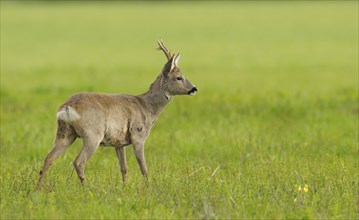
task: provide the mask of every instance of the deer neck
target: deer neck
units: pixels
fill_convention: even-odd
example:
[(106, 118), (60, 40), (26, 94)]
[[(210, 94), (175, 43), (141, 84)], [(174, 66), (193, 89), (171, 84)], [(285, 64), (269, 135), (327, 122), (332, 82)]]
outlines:
[(151, 85), (148, 91), (142, 95), (141, 95), (143, 99), (150, 111), (153, 116), (154, 116), (156, 120), (160, 114), (168, 103), (169, 103), (172, 98), (172, 97), (166, 94), (161, 87), (162, 74), (160, 74), (157, 78)]

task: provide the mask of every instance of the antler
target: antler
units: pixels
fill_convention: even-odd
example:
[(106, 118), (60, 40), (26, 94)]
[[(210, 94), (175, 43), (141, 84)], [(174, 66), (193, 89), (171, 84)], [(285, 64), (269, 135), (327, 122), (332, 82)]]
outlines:
[(159, 48), (156, 49), (161, 50), (162, 50), (169, 61), (172, 57), (172, 56), (170, 52), (171, 51), (167, 49), (164, 45), (162, 39), (158, 41)]

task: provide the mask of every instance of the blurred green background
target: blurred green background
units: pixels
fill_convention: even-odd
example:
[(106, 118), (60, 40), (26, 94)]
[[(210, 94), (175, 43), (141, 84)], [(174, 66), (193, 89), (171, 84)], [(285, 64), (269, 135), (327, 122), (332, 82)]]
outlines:
[[(291, 218), (357, 218), (358, 160), (358, 1), (234, 2), (21, 2), (1, 1), (1, 218)], [(87, 165), (86, 173), (89, 184), (82, 189), (75, 174), (71, 175), (72, 163), (81, 148), (81, 141), (77, 141), (71, 149), (53, 165), (48, 176), (48, 188), (40, 192), (34, 191), (39, 169), (51, 146), (56, 128), (55, 116), (58, 106), (74, 93), (84, 91), (137, 94), (144, 93), (160, 72), (166, 60), (163, 54), (155, 50), (157, 40), (162, 38), (172, 52), (181, 52), (180, 67), (185, 76), (200, 89), (195, 97), (177, 97), (168, 105), (151, 132), (146, 144), (146, 157), (150, 174), (151, 187), (144, 187), (132, 150), (128, 150), (129, 180), (126, 186), (122, 185), (118, 163), (113, 149), (99, 149)], [(309, 193), (297, 189), (305, 184), (309, 184)]]

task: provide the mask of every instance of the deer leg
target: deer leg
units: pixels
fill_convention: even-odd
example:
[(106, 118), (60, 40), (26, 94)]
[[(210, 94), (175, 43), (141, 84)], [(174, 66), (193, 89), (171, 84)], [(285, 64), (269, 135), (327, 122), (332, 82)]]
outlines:
[(140, 168), (142, 175), (148, 179), (148, 174), (147, 167), (144, 154), (144, 144), (141, 142), (134, 142), (132, 143), (134, 150), (134, 152)]
[(127, 167), (126, 161), (125, 148), (123, 147), (116, 147), (115, 150), (116, 148), (117, 157), (118, 157), (121, 169), (122, 177), (124, 183), (126, 181)]
[(91, 137), (85, 137), (87, 138), (83, 138), (83, 147), (79, 154), (75, 160), (74, 162), (74, 166), (79, 177), (81, 181), (81, 183), (83, 183), (85, 179), (84, 171), (87, 160), (91, 157), (98, 147), (100, 142), (97, 138)]
[(42, 186), (44, 181), (44, 177), (46, 173), (55, 160), (62, 154), (63, 154), (70, 145), (75, 141), (77, 137), (76, 133), (71, 133), (69, 134), (59, 128), (57, 134), (56, 138), (54, 142), (54, 146), (53, 148), (48, 154), (44, 162), (44, 164), (42, 170), (40, 171), (40, 175), (37, 187), (39, 190)]

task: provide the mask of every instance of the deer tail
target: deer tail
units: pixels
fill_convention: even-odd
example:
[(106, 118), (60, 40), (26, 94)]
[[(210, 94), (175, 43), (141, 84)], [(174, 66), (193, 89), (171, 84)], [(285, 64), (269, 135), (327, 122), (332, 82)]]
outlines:
[(57, 113), (57, 118), (58, 120), (62, 120), (66, 122), (71, 122), (76, 121), (80, 119), (80, 115), (76, 112), (76, 110), (69, 106), (67, 106), (61, 110)]

